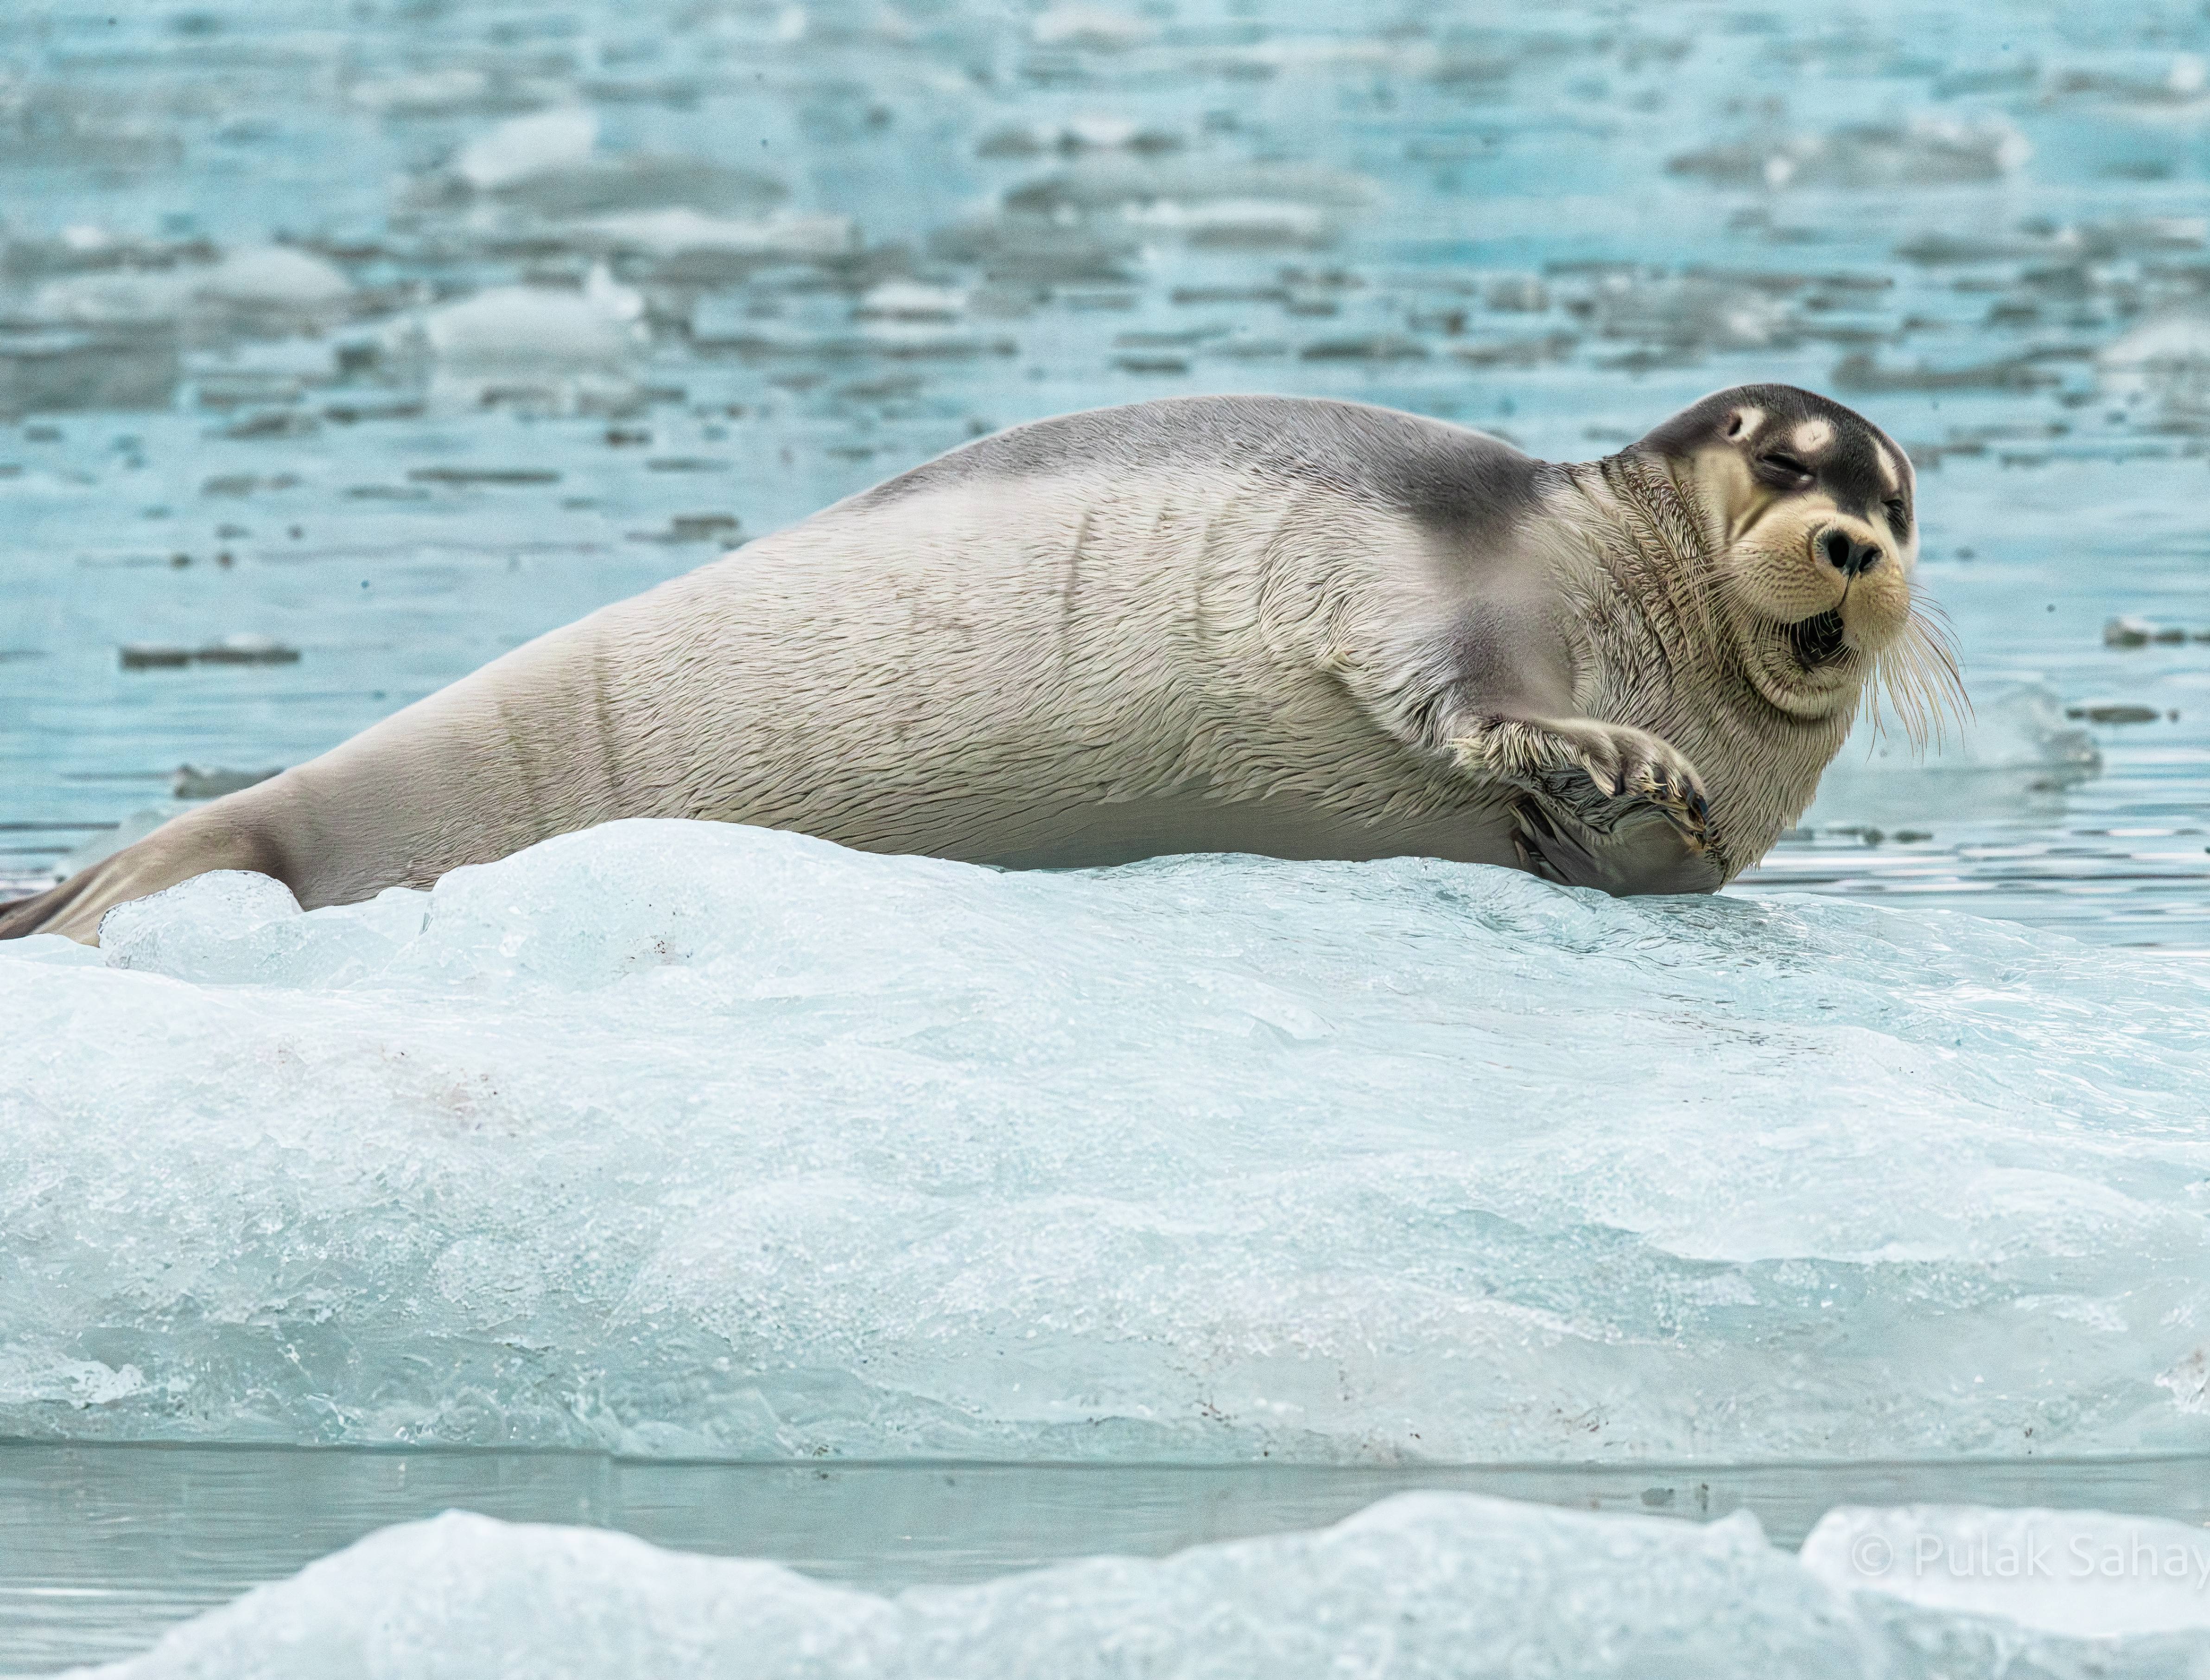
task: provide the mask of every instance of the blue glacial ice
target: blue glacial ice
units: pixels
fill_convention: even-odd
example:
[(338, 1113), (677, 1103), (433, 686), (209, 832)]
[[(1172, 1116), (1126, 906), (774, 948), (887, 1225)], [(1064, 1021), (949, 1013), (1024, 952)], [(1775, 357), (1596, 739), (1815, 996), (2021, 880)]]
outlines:
[[(2210, 1655), (2210, 1538), (2182, 1523), (2074, 1513), (1930, 1508), (1836, 1510), (1793, 1556), (1771, 1546), (1746, 1511), (1706, 1526), (1668, 1518), (1589, 1515), (1463, 1495), (1411, 1494), (1383, 1502), (1328, 1530), (1194, 1548), (1162, 1560), (1099, 1558), (964, 1587), (909, 1589), (891, 1598), (813, 1582), (773, 1564), (662, 1552), (634, 1538), (585, 1529), (507, 1525), (461, 1512), (389, 1530), (171, 1632), (147, 1655), (99, 1671), (112, 1680), (277, 1680), (304, 1674), (414, 1680), (500, 1672), (596, 1677), (1265, 1677), (1269, 1680), (1330, 1677), (1633, 1677), (1633, 1680), (1901, 1680), (2091, 1674), (2104, 1679), (2199, 1673)], [(2121, 1582), (2099, 1572), (2105, 1562), (2143, 1554), (2170, 1561)]]
[(2210, 1135), (2202, 1126), (2210, 975), (2189, 964), (1962, 916), (1795, 897), (1615, 901), (1475, 866), (1185, 858), (1090, 873), (1005, 873), (713, 824), (621, 822), (358, 906), (306, 913), (264, 878), (211, 875), (113, 914), (100, 952), (39, 938), (0, 949), (0, 1435), (568, 1445), (649, 1453), (1365, 1460), (1821, 1458), (2210, 1447)]

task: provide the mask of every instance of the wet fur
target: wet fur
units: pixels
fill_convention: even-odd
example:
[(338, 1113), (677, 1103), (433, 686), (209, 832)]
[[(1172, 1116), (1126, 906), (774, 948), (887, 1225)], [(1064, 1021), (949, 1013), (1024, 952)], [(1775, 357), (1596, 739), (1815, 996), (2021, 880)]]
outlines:
[(1265, 397), (1164, 401), (1035, 424), (969, 445), (684, 577), (540, 638), (282, 776), (194, 811), (50, 892), (0, 911), (0, 937), (54, 931), (92, 941), (105, 909), (213, 868), (251, 868), (282, 879), (307, 906), (353, 901), (619, 816), (701, 818), (795, 829), (859, 848), (1018, 866), (1094, 865), (1191, 849), (1350, 858), (1414, 853), (1519, 867), (1616, 891), (1710, 891), (1763, 852), (1803, 807), (1847, 728), (1870, 658), (1805, 718), (1778, 710), (1746, 677), (1744, 632), (1704, 490), (1680, 468), (1695, 454), (1642, 447), (1605, 462), (1553, 466), (1465, 428), (1357, 405)]

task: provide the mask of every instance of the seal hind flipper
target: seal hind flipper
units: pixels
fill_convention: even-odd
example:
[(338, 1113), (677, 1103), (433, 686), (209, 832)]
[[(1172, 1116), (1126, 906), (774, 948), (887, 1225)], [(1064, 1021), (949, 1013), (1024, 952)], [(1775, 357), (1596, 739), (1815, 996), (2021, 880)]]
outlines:
[(100, 919), (115, 905), (151, 895), (202, 873), (226, 869), (244, 869), (285, 879), (275, 851), (249, 826), (230, 821), (220, 801), (178, 817), (45, 891), (0, 906), (0, 940), (55, 933), (88, 945), (97, 945)]
[(87, 874), (82, 873), (36, 894), (0, 903), (0, 940), (23, 938), (54, 930), (54, 926), (83, 897)]

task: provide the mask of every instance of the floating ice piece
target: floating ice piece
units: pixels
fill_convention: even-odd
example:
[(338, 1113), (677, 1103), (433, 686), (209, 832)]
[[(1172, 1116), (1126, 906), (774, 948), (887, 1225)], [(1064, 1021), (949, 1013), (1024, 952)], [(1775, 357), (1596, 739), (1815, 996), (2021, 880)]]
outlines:
[(1824, 776), (1805, 822), (1814, 826), (1869, 821), (1884, 823), (1996, 818), (2100, 772), (2103, 759), (2090, 732), (2066, 722), (2062, 697), (2039, 684), (1989, 684), (1976, 695), (1974, 711), (1954, 736), (1918, 752), (1890, 720), (1863, 717)]
[(1797, 325), (1785, 300), (1756, 287), (1698, 276), (1662, 277), (1621, 275), (1606, 277), (1596, 288), (1591, 301), (1598, 329), (1606, 337), (1636, 341), (1684, 354), (1763, 347), (1790, 341)]
[(573, 223), (563, 233), (586, 248), (639, 252), (666, 258), (698, 254), (818, 258), (846, 255), (856, 246), (857, 233), (852, 220), (844, 216), (778, 215), (751, 221), (709, 215), (680, 206), (596, 217)]
[(1124, 49), (1146, 41), (1156, 33), (1155, 26), (1146, 20), (1129, 14), (1084, 4), (1060, 4), (1037, 15), (1030, 25), (1031, 36), (1040, 45), (1072, 46), (1107, 50)]
[(1673, 172), (1704, 178), (1717, 184), (1768, 187), (1904, 188), (1997, 179), (2020, 168), (2032, 156), (2031, 144), (2015, 129), (1997, 118), (1965, 124), (1947, 118), (1919, 117), (1901, 124), (1847, 125), (1823, 134), (1754, 139), (1676, 156), (1666, 166)]
[(2210, 1261), (2200, 1119), (2210, 984), (2198, 967), (1944, 914), (1901, 915), (1830, 900), (1606, 900), (1507, 872), (1416, 860), (1356, 865), (1195, 857), (1085, 873), (1006, 873), (714, 824), (625, 821), (448, 875), (433, 891), (308, 914), (214, 876), (134, 905), (115, 933), (127, 970), (0, 962), (0, 1350), (33, 1372), (88, 1359), (138, 1368), (146, 1386), (92, 1405), (0, 1396), (0, 1435), (565, 1445), (721, 1455), (1682, 1459), (2113, 1450), (2210, 1446), (2210, 1412), (2183, 1378), (2206, 1357), (2192, 1311)]
[(1261, 199), (1232, 199), (1191, 204), (1165, 199), (1127, 206), (1123, 214), (1132, 225), (1175, 233), (1200, 246), (1253, 248), (1310, 245), (1325, 243), (1333, 234), (1333, 222), (1325, 212), (1313, 206)]
[[(1840, 1508), (1826, 1515), (1806, 1539), (1799, 1556), (1808, 1573), (1843, 1594), (1878, 1594), (1931, 1611), (1965, 1613), (2073, 1640), (2115, 1641), (2175, 1634), (2210, 1635), (2210, 1531), (2177, 1521), (2093, 1512), (1914, 1505), (1902, 1508)], [(2210, 1637), (2191, 1645), (2196, 1663), (2210, 1654)]]
[(1746, 1514), (1705, 1526), (1658, 1518), (1585, 1515), (1464, 1496), (1424, 1494), (1392, 1499), (1328, 1530), (1193, 1548), (1163, 1560), (1101, 1558), (957, 1588), (910, 1589), (891, 1598), (812, 1581), (770, 1563), (667, 1553), (631, 1537), (584, 1529), (511, 1526), (461, 1512), (382, 1532), (171, 1632), (145, 1657), (100, 1671), (112, 1680), (222, 1674), (228, 1680), (341, 1672), (372, 1680), (553, 1671), (581, 1680), (742, 1674), (751, 1680), (944, 1674), (987, 1680), (1118, 1676), (1267, 1676), (1269, 1680), (1333, 1680), (1347, 1673), (1437, 1677), (1696, 1677), (1696, 1680), (1872, 1680), (1886, 1654), (1840, 1598), (1766, 1541)]
[(348, 89), (347, 99), (362, 108), (383, 112), (431, 113), (465, 110), (480, 106), (494, 91), (490, 76), (482, 69), (454, 66), (356, 82)]
[[(525, 286), (498, 287), (428, 311), (413, 330), (438, 360), (457, 368), (514, 366), (613, 368), (626, 361), (648, 342), (641, 294), (612, 279), (604, 263), (595, 264), (580, 292)], [(402, 329), (401, 344), (411, 335)]]
[(707, 214), (757, 214), (776, 203), (786, 193), (781, 184), (751, 172), (693, 157), (650, 154), (595, 155), (598, 119), (587, 107), (559, 107), (511, 120), (467, 145), (453, 160), (450, 177), (465, 189), (503, 204), (549, 217), (570, 219), (680, 207)]
[(351, 284), (330, 263), (311, 253), (287, 246), (263, 246), (230, 252), (197, 281), (198, 296), (235, 305), (277, 308), (304, 312), (325, 311), (341, 305), (351, 295)]
[[(2021, 1674), (2091, 1674), (2116, 1680), (2197, 1673), (2210, 1653), (2210, 1537), (2182, 1524), (2092, 1513), (1965, 1508), (1840, 1509), (1828, 1515), (1795, 1557), (1770, 1546), (1747, 1512), (1706, 1525), (1658, 1517), (1590, 1514), (1463, 1495), (1400, 1495), (1327, 1529), (1193, 1547), (1163, 1559), (1096, 1558), (960, 1587), (911, 1589), (889, 1597), (823, 1584), (770, 1563), (667, 1552), (631, 1537), (590, 1529), (511, 1525), (461, 1511), (389, 1529), (170, 1631), (144, 1656), (96, 1671), (106, 1680), (272, 1680), (323, 1671), (391, 1680), (541, 1671), (585, 1680), (631, 1676), (867, 1677), (1245, 1676), (1328, 1680), (1344, 1673), (1484, 1680), (1531, 1675), (1763, 1680), (1996, 1680)], [(91, 1393), (144, 1380), (89, 1361), (51, 1380)]]
[(192, 297), (196, 275), (189, 270), (92, 274), (50, 281), (38, 288), (30, 301), (32, 316), (43, 321), (100, 325), (172, 321), (185, 311)]
[(466, 144), (456, 155), (452, 166), (456, 175), (477, 191), (496, 191), (548, 172), (582, 164), (593, 155), (599, 132), (597, 115), (584, 106), (565, 106), (510, 119)]
[(854, 308), (856, 319), (910, 322), (948, 322), (957, 320), (965, 309), (966, 293), (957, 288), (930, 286), (908, 281), (891, 281), (870, 288)]
[(1197, 160), (1153, 162), (1108, 156), (1084, 160), (1008, 190), (1004, 198), (1007, 210), (1031, 214), (1123, 209), (1154, 203), (1201, 204), (1238, 202), (1294, 204), (1326, 211), (1350, 211), (1371, 204), (1379, 195), (1374, 182), (1362, 175), (1319, 166), (1283, 163), (1225, 164)]
[(2199, 424), (2210, 418), (2210, 315), (2186, 313), (2165, 316), (2133, 329), (2102, 351), (2096, 360), (2098, 384), (2110, 398), (2145, 397), (2156, 403), (2166, 419)]
[(36, 319), (96, 326), (171, 323), (196, 313), (228, 312), (244, 317), (275, 315), (283, 329), (342, 312), (351, 295), (351, 285), (331, 263), (311, 253), (284, 246), (263, 246), (232, 251), (212, 264), (180, 265), (168, 269), (79, 275), (49, 281), (34, 293), (30, 308)]
[(2189, 629), (2183, 625), (2158, 623), (2135, 615), (2121, 615), (2106, 620), (2103, 633), (2104, 646), (2116, 648), (2137, 648), (2153, 644), (2171, 645), (2193, 641), (2210, 641), (2210, 629)]

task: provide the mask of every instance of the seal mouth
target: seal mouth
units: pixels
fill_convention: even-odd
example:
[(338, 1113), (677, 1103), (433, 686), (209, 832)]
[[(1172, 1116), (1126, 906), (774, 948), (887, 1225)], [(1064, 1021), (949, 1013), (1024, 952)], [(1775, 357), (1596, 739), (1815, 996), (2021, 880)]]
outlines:
[(1837, 662), (1845, 650), (1845, 625), (1839, 609), (1829, 609), (1784, 627), (1785, 638), (1801, 666), (1807, 673)]

